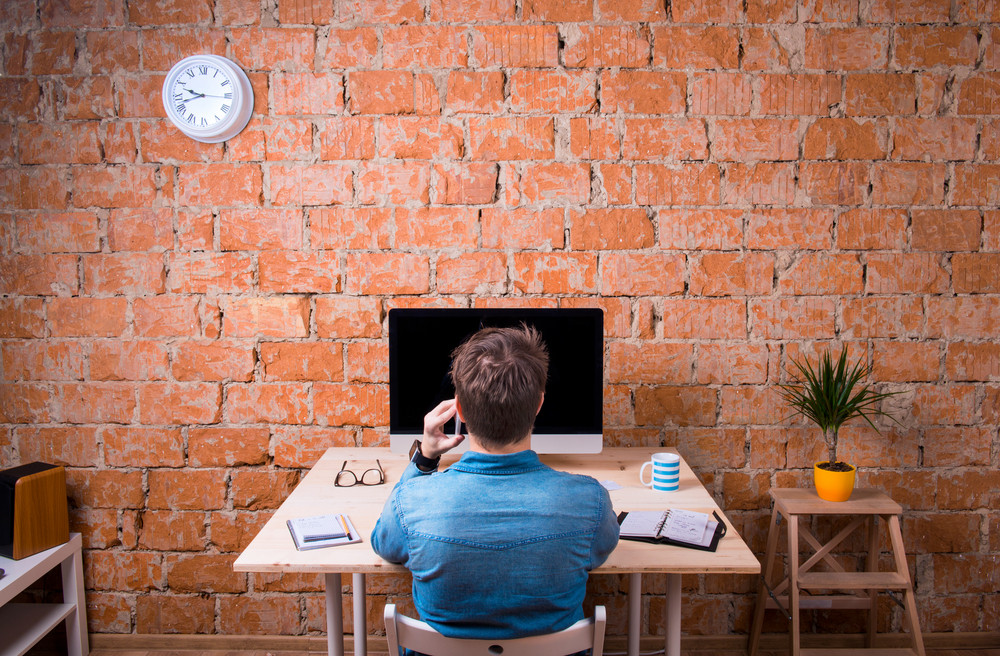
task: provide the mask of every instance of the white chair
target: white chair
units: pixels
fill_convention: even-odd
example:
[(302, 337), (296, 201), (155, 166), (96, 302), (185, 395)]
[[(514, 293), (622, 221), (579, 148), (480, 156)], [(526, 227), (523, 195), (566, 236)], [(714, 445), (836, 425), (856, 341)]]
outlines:
[(522, 638), (497, 640), (462, 639), (445, 637), (426, 623), (397, 613), (394, 604), (386, 604), (384, 614), (389, 656), (398, 656), (400, 646), (428, 655), (439, 656), (564, 656), (590, 649), (592, 656), (602, 656), (607, 613), (603, 606), (595, 606), (593, 617), (581, 620), (564, 630), (554, 633)]

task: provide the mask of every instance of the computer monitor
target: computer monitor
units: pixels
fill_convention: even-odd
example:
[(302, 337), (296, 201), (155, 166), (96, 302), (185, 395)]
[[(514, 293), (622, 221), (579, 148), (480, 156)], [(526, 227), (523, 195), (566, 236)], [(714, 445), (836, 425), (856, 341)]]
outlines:
[[(424, 415), (440, 402), (454, 397), (454, 387), (450, 376), (451, 354), (459, 344), (483, 327), (517, 326), (524, 323), (535, 327), (541, 334), (549, 352), (549, 369), (544, 402), (536, 420), (532, 436), (532, 448), (539, 453), (600, 453), (603, 443), (603, 311), (597, 308), (548, 309), (391, 309), (388, 314), (390, 411), (390, 451), (404, 454), (422, 433)], [(450, 422), (445, 432), (454, 431)]]

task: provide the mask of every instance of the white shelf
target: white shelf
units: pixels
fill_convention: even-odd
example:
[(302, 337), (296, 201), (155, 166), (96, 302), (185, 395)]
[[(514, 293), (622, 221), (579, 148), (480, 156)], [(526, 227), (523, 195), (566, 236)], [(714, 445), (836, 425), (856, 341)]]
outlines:
[[(80, 533), (74, 533), (66, 543), (19, 560), (0, 557), (0, 567), (6, 571), (0, 582), (0, 656), (21, 656), (60, 623), (66, 621), (68, 653), (72, 656), (87, 656), (89, 648), (86, 624), (86, 611), (83, 587), (81, 546), (82, 540)], [(14, 598), (56, 567), (61, 568), (63, 603), (10, 603)]]
[(0, 609), (0, 624), (4, 629), (4, 643), (0, 651), (0, 656), (20, 656), (26, 652), (68, 616), (76, 610), (76, 605), (71, 603), (54, 604), (44, 603), (8, 603)]

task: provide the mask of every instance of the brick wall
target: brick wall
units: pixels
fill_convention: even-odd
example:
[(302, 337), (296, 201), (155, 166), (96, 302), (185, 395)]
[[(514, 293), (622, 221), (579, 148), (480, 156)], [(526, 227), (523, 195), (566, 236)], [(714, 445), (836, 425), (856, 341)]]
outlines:
[[(1000, 631), (1000, 598), (993, 575), (1000, 561), (1000, 210), (1000, 3), (986, 0), (3, 0), (0, 52), (0, 465), (39, 459), (68, 466), (73, 529), (84, 532), (90, 627), (104, 633), (316, 633), (324, 627), (319, 579), (234, 574), (230, 563), (326, 446), (386, 444), (386, 311), (394, 306), (600, 306), (607, 312), (607, 445), (677, 445), (755, 549), (762, 552), (770, 486), (809, 485), (811, 463), (823, 454), (812, 429), (787, 417), (775, 390), (792, 358), (843, 344), (872, 363), (878, 388), (901, 392), (890, 404), (902, 424), (844, 430), (842, 454), (860, 466), (860, 484), (884, 488), (906, 507), (905, 528), (925, 631)], [(246, 130), (226, 144), (198, 145), (165, 122), (159, 95), (165, 72), (180, 58), (198, 51), (228, 55), (247, 71), (255, 89), (255, 114)], [(753, 602), (751, 577), (686, 578), (685, 630), (694, 634), (745, 633)], [(612, 607), (612, 634), (624, 632), (624, 581), (598, 576), (590, 596)], [(660, 630), (662, 580), (650, 578), (644, 607)], [(374, 592), (406, 600), (406, 579), (375, 579)], [(819, 615), (819, 626), (860, 630), (859, 620)], [(900, 627), (889, 606), (883, 629)], [(369, 610), (375, 629), (382, 599)]]

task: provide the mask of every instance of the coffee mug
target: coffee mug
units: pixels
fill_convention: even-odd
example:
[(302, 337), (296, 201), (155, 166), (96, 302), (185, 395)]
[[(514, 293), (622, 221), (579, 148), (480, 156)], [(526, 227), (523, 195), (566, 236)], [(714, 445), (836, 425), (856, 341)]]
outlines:
[[(659, 491), (675, 491), (679, 489), (679, 474), (680, 456), (674, 453), (654, 453), (650, 461), (643, 463), (639, 473), (639, 479), (642, 484)], [(652, 467), (651, 477), (649, 481), (644, 480), (644, 474), (647, 467)]]

